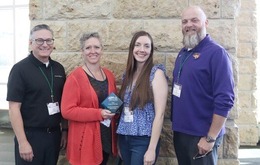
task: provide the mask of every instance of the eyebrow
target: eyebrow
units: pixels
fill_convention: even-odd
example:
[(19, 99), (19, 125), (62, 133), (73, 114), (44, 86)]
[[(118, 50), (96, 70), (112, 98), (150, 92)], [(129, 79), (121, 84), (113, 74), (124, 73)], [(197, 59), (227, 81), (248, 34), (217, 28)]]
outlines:
[[(145, 46), (147, 44), (150, 45), (150, 43), (144, 43)], [(139, 43), (137, 44), (142, 44), (140, 42), (136, 42), (136, 44)]]

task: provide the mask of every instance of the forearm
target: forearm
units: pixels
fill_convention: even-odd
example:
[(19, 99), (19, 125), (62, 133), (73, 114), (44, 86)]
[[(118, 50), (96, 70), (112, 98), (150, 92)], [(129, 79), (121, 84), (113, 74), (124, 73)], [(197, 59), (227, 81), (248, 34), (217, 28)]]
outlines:
[(151, 137), (150, 143), (148, 148), (150, 149), (154, 149), (155, 150), (159, 140), (163, 124), (164, 119), (164, 115), (166, 106), (168, 91), (168, 86), (166, 78), (163, 71), (159, 69), (155, 72), (155, 76), (154, 79), (152, 83), (154, 98), (155, 117), (153, 123)]
[(218, 137), (219, 133), (224, 125), (226, 120), (226, 117), (221, 116), (216, 114), (214, 114), (213, 117), (212, 123), (208, 132), (208, 135), (214, 138), (215, 140)]
[(154, 122), (153, 120), (152, 132), (150, 141), (149, 145), (148, 150), (154, 150), (154, 152), (156, 148), (160, 137), (163, 124), (164, 119), (164, 115), (162, 114), (160, 115), (155, 117)]
[(25, 134), (23, 122), (19, 106), (19, 104), (13, 103), (15, 104), (11, 103), (9, 105), (9, 115), (12, 126), (17, 139), (19, 144), (24, 143), (22, 142), (27, 142), (27, 139)]
[(26, 161), (32, 162), (33, 156), (34, 156), (32, 148), (27, 139), (25, 134), (23, 121), (20, 108), (21, 108), (21, 103), (17, 102), (9, 102), (9, 114), (11, 123), (15, 134), (18, 142), (19, 148), (20, 157)]

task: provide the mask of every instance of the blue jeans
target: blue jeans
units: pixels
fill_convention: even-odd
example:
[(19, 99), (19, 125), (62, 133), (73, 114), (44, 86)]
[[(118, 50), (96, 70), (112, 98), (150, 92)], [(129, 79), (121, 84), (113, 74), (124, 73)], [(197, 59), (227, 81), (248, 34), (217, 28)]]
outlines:
[(197, 153), (198, 153), (198, 149), (197, 145), (201, 137), (197, 136), (188, 135), (186, 134), (174, 131), (174, 136), (173, 138), (174, 146), (178, 162), (179, 165), (217, 165), (218, 156), (217, 152), (218, 150), (218, 148), (223, 140), (223, 136), (218, 137), (216, 140), (211, 153), (204, 157), (199, 159), (193, 160), (193, 156)]
[[(123, 161), (124, 165), (143, 165), (144, 155), (146, 152), (148, 148), (150, 141), (150, 137), (148, 136), (133, 136), (123, 135), (119, 135), (118, 137), (119, 147)], [(158, 157), (159, 151), (159, 143), (161, 142), (158, 142), (156, 149), (156, 158)]]

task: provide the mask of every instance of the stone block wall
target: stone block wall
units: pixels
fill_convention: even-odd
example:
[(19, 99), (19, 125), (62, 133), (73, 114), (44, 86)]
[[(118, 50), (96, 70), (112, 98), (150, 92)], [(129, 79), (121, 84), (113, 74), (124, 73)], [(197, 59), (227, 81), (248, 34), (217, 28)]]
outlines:
[[(164, 64), (167, 69), (167, 75), (172, 79), (172, 70), (174, 66), (174, 62), (178, 52), (182, 47), (182, 40), (180, 16), (183, 9), (190, 5), (199, 5), (203, 7), (209, 19), (209, 25), (208, 32), (213, 38), (227, 49), (234, 61), (234, 71), (235, 75), (237, 100), (226, 125), (227, 131), (224, 141), (219, 151), (220, 165), (238, 165), (237, 155), (239, 144), (239, 138), (244, 139), (239, 134), (239, 130), (235, 122), (242, 123), (238, 117), (247, 115), (253, 118), (254, 100), (253, 94), (255, 77), (253, 76), (255, 72), (254, 61), (251, 59), (256, 57), (255, 42), (255, 37), (250, 32), (254, 31), (255, 21), (253, 14), (249, 11), (255, 11), (255, 6), (249, 6), (252, 0), (156, 0), (148, 0), (144, 1), (136, 0), (68, 0), (64, 1), (56, 0), (30, 0), (30, 14), (31, 26), (41, 23), (49, 24), (54, 31), (55, 43), (55, 50), (52, 55), (52, 58), (61, 62), (66, 69), (68, 75), (73, 69), (82, 64), (79, 42), (79, 38), (83, 32), (97, 31), (101, 34), (105, 48), (102, 60), (102, 65), (113, 71), (116, 76), (118, 88), (120, 85), (120, 79), (122, 74), (125, 69), (128, 51), (128, 47), (133, 33), (138, 30), (146, 30), (152, 35), (155, 43), (155, 62)], [(157, 165), (168, 165), (177, 164), (172, 142), (172, 132), (171, 128), (169, 103), (171, 90), (169, 90), (168, 106), (166, 112), (164, 125), (162, 135), (162, 145)], [(250, 130), (252, 137), (255, 130)], [(255, 124), (253, 119), (251, 124)], [(248, 131), (246, 126), (244, 130)], [(250, 15), (250, 19), (246, 18)]]
[(237, 18), (238, 34), (238, 49), (237, 54), (239, 66), (239, 70), (238, 75), (239, 75), (238, 88), (238, 97), (239, 101), (238, 108), (239, 115), (236, 121), (239, 127), (240, 145), (256, 145), (259, 139), (259, 130), (257, 126), (257, 113), (256, 82), (256, 78), (257, 74), (256, 70), (257, 66), (256, 60), (257, 56), (257, 28), (256, 10), (257, 2), (260, 4), (258, 0), (241, 0), (241, 8)]

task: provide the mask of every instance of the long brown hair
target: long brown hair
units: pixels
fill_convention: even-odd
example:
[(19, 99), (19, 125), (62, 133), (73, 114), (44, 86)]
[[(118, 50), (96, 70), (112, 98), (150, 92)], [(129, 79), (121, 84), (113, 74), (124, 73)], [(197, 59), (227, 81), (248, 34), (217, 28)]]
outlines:
[(153, 40), (151, 36), (148, 32), (144, 31), (139, 31), (134, 34), (134, 35), (130, 43), (127, 63), (125, 75), (119, 94), (119, 95), (123, 101), (125, 93), (127, 87), (132, 87), (133, 77), (133, 76), (137, 69), (137, 62), (135, 58), (134, 57), (133, 52), (135, 45), (137, 39), (141, 36), (147, 36), (151, 41), (151, 52), (149, 57), (145, 63), (139, 76), (137, 79), (135, 86), (133, 90), (130, 105), (129, 105), (132, 110), (136, 107), (138, 107), (143, 108), (147, 102), (151, 101), (153, 99), (153, 95), (152, 90), (150, 86), (150, 80), (149, 82), (151, 70), (154, 64), (153, 63), (153, 55), (154, 47)]

